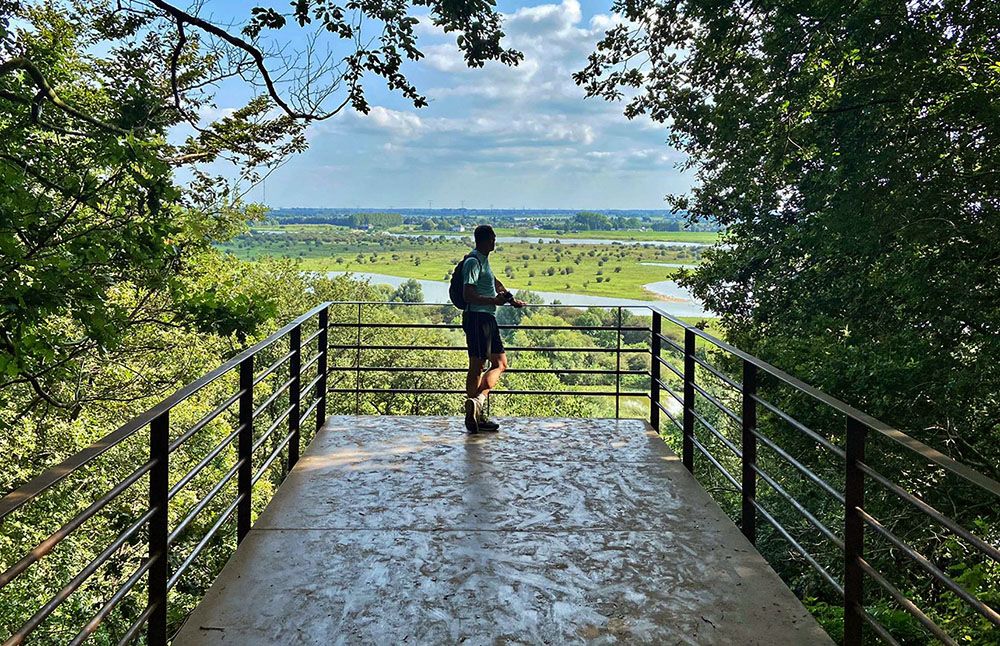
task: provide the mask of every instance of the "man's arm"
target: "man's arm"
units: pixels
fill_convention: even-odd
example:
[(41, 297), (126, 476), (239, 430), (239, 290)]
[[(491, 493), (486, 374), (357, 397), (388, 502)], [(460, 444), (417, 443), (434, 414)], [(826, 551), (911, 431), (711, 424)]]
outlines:
[(498, 294), (502, 293), (506, 291), (507, 291), (505, 287), (501, 282), (500, 280), (495, 277), (495, 289)]
[(471, 304), (492, 305), (503, 305), (505, 302), (501, 296), (489, 297), (481, 295), (475, 290), (475, 286), (470, 284), (465, 284), (463, 291), (463, 296), (466, 302)]

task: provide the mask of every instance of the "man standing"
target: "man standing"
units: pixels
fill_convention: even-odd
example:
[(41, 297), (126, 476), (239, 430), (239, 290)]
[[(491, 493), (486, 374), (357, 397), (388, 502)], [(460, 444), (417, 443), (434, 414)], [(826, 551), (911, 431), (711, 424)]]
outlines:
[(483, 409), (488, 393), (496, 386), (501, 375), (507, 368), (507, 360), (496, 318), (496, 308), (507, 303), (519, 308), (525, 305), (524, 301), (516, 300), (495, 276), (490, 266), (488, 256), (495, 249), (496, 237), (494, 230), (488, 225), (479, 225), (474, 232), (476, 248), (467, 256), (462, 267), (463, 297), (466, 303), (462, 325), (465, 332), (470, 361), (466, 384), (468, 397), (465, 403), (465, 426), (470, 433), (498, 430), (498, 425), (485, 419)]

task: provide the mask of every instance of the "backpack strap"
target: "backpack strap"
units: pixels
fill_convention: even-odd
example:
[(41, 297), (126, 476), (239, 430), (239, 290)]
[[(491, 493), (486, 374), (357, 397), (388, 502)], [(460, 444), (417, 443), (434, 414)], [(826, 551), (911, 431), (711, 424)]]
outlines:
[[(467, 259), (472, 258), (479, 264), (482, 270), (482, 262), (471, 252), (467, 254), (463, 260), (463, 267), (464, 269), (464, 264)], [(466, 300), (466, 308), (462, 311), (471, 311), (471, 303)], [(464, 292), (464, 287), (465, 283), (463, 278), (462, 288)], [(464, 294), (463, 297), (464, 300)]]

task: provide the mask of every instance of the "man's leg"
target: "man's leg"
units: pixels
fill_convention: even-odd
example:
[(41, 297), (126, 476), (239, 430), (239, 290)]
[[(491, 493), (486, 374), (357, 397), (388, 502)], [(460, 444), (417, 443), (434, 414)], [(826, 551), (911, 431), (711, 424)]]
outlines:
[(476, 396), (481, 396), (483, 400), (497, 384), (501, 376), (508, 366), (507, 358), (504, 352), (499, 354), (492, 354), (490, 357), (491, 368), (482, 376)]
[(470, 398), (474, 398), (479, 394), (480, 386), (483, 375), (483, 367), (485, 359), (469, 356), (469, 366), (466, 383), (467, 395)]

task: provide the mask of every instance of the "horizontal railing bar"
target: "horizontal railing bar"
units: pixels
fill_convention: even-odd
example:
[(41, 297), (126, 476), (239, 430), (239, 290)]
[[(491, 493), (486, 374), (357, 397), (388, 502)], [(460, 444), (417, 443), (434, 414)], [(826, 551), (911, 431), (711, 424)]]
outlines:
[(845, 451), (803, 424), (796, 420), (773, 404), (761, 398), (759, 395), (751, 394), (751, 398), (766, 409), (773, 413), (797, 430), (805, 434), (831, 452), (843, 459), (847, 459)]
[(147, 558), (142, 563), (122, 586), (105, 603), (69, 644), (69, 646), (78, 646), (86, 641), (97, 629), (102, 622), (110, 613), (130, 592), (151, 567), (152, 561)]
[(811, 524), (818, 530), (841, 551), (844, 551), (844, 542), (802, 505), (757, 464), (751, 463), (750, 467), (755, 472), (776, 492), (780, 495), (801, 514)]
[(648, 309), (659, 314), (666, 319), (721, 349), (755, 366), (779, 380), (829, 407), (847, 417), (851, 417), (867, 427), (939, 466), (994, 495), (1000, 497), (1000, 482), (980, 473), (890, 426), (813, 387), (764, 361), (737, 348), (670, 314), (657, 305), (650, 305)]
[(742, 450), (738, 447), (696, 411), (692, 410), (692, 414), (696, 420), (710, 432), (714, 436), (724, 444), (734, 455), (736, 457), (742, 460)]
[(742, 425), (742, 418), (706, 390), (696, 383), (692, 382), (691, 385), (696, 392), (700, 394), (715, 407), (732, 419), (737, 425)]
[(355, 319), (355, 322), (329, 322), (329, 328), (352, 329), (371, 329), (375, 328), (412, 329), (461, 329), (461, 324), (435, 323), (359, 323)]
[(131, 643), (137, 638), (142, 627), (149, 619), (153, 612), (158, 609), (161, 602), (157, 601), (147, 606), (144, 610), (126, 632), (122, 639), (118, 642), (118, 646), (126, 646)]
[(657, 385), (664, 390), (676, 401), (683, 407), (684, 403), (683, 397), (678, 395), (671, 387), (662, 381), (656, 378)]
[(238, 436), (243, 427), (241, 425), (224, 439), (211, 451), (205, 456), (172, 487), (168, 493), (168, 500), (172, 499), (175, 495), (195, 477), (216, 457), (232, 443)]
[(834, 588), (842, 598), (844, 595), (844, 590), (840, 583), (800, 544), (791, 535), (756, 499), (750, 499), (750, 501), (756, 509), (773, 528), (781, 534), (784, 539), (817, 571), (826, 582)]
[(30, 552), (0, 575), (0, 590), (14, 579), (53, 550), (58, 544), (92, 517), (116, 497), (129, 488), (152, 469), (155, 464), (155, 460), (149, 460), (133, 472), (99, 499), (95, 501), (84, 510), (39, 544)]
[(323, 331), (323, 328), (320, 328), (308, 336), (301, 340), (300, 347), (303, 347), (315, 339), (318, 338)]
[(862, 518), (874, 529), (891, 543), (919, 565), (929, 574), (959, 597), (985, 618), (995, 625), (1000, 627), (1000, 614), (984, 603), (942, 572), (931, 562), (882, 525), (879, 521), (862, 509), (856, 509)]
[(167, 544), (172, 545), (188, 526), (204, 509), (232, 479), (244, 462), (241, 458), (234, 465), (209, 491), (187, 514), (168, 536)]
[(654, 357), (659, 363), (673, 372), (676, 376), (682, 380), (685, 378), (683, 372), (677, 368), (661, 357), (656, 356), (658, 357)]
[(660, 333), (656, 333), (655, 336), (660, 340), (668, 345), (668, 346), (681, 353), (682, 355), (685, 354), (685, 349), (680, 345), (674, 341), (670, 338)]
[(211, 528), (176, 570), (167, 582), (167, 591), (169, 592), (191, 564), (197, 557), (208, 543), (215, 535), (218, 530), (236, 509), (238, 505), (244, 498), (245, 494), (239, 494), (235, 499), (217, 519)]
[[(492, 396), (511, 395), (554, 395), (577, 396), (610, 396), (633, 397), (648, 397), (649, 393), (642, 391), (553, 391), (531, 390), (497, 390), (492, 391)], [(383, 389), (365, 388), (361, 389), (351, 388), (331, 388), (326, 391), (332, 393), (392, 394), (439, 394), (443, 395), (450, 394), (465, 394), (465, 389)]]
[(935, 508), (886, 478), (865, 463), (858, 462), (859, 468), (881, 485), (926, 514), (940, 524), (970, 543), (985, 555), (1000, 563), (1000, 550), (976, 536), (953, 520), (942, 513)]
[(691, 437), (692, 444), (696, 448), (720, 471), (725, 478), (737, 488), (737, 491), (742, 491), (742, 484), (734, 478), (728, 471), (707, 449), (696, 437)]
[(742, 392), (742, 384), (738, 383), (704, 360), (693, 354), (693, 360), (699, 365), (707, 370), (713, 375), (725, 383), (738, 392)]
[[(312, 391), (318, 383), (322, 380), (323, 374), (318, 374), (315, 378), (301, 390), (300, 395), (300, 400), (306, 398)], [(329, 368), (326, 372), (332, 372)]]
[(299, 373), (300, 377), (306, 373), (315, 363), (325, 355), (325, 351), (321, 350), (304, 365), (302, 367)]
[(48, 469), (0, 499), (0, 521), (16, 510), (97, 457), (146, 426), (154, 419), (215, 381), (238, 365), (245, 359), (268, 347), (287, 334), (291, 329), (312, 317), (327, 307), (330, 303), (322, 303), (278, 330), (262, 341), (238, 354), (214, 370), (179, 389), (143, 413), (137, 416), (103, 438), (62, 461), (59, 465)]
[[(395, 329), (462, 329), (462, 324), (434, 323), (376, 323), (339, 322), (330, 323), (330, 327), (355, 329), (359, 328), (364, 329), (390, 328)], [(637, 331), (649, 332), (650, 328), (638, 326), (581, 326), (527, 325), (507, 324), (499, 324), (498, 329), (547, 330), (607, 331), (620, 331), (625, 332)]]
[(272, 452), (259, 469), (254, 475), (251, 481), (251, 488), (255, 485), (260, 478), (264, 475), (284, 449), (293, 436), (293, 433), (288, 433)]
[(239, 400), (245, 391), (241, 390), (228, 399), (221, 405), (203, 417), (190, 428), (172, 442), (168, 448), (168, 452), (172, 453), (194, 435), (223, 412)]
[(290, 405), (288, 408), (284, 409), (278, 417), (271, 423), (267, 429), (254, 443), (251, 452), (255, 453), (290, 414), (294, 407)]
[[(407, 307), (423, 307), (427, 308), (454, 307), (452, 302), (407, 302), (369, 301), (331, 301), (326, 304), (332, 306), (386, 306), (390, 308), (398, 306)], [(631, 310), (636, 309), (652, 309), (650, 305), (638, 304), (617, 305), (558, 303), (526, 303), (524, 308), (553, 309), (558, 308), (615, 310), (619, 308)]]
[(302, 422), (307, 419), (312, 412), (317, 409), (318, 405), (322, 402), (322, 398), (315, 398), (312, 403), (305, 411), (300, 418), (300, 430), (302, 427)]
[[(577, 347), (573, 348), (563, 347), (543, 347), (539, 346), (533, 347), (516, 346), (504, 348), (506, 351), (517, 352), (560, 352), (593, 353), (649, 353), (648, 349), (626, 348), (621, 349), (596, 347)], [(330, 349), (371, 351), (372, 350), (389, 350), (410, 351), (414, 350), (427, 351), (457, 351), (468, 352), (467, 346), (429, 346), (407, 345), (402, 346), (394, 345), (355, 345), (329, 345)]]
[(869, 625), (882, 640), (889, 646), (900, 646), (899, 642), (895, 640), (889, 632), (862, 607), (855, 605), (855, 608), (858, 613)]
[(755, 437), (780, 456), (800, 472), (822, 488), (841, 504), (845, 503), (844, 495), (839, 492), (807, 467), (803, 465), (770, 439), (762, 434), (759, 430), (750, 430)]
[[(334, 366), (329, 368), (327, 372), (415, 372), (456, 373), (468, 373), (468, 367), (413, 366)], [(504, 374), (572, 374), (625, 375), (649, 375), (648, 371), (644, 370), (585, 369), (535, 368), (528, 369), (524, 368), (508, 368)]]
[(254, 377), (253, 386), (256, 386), (272, 374), (282, 365), (290, 359), (294, 354), (294, 350), (289, 350), (260, 374)]
[(554, 326), (532, 325), (506, 324), (502, 324), (497, 326), (501, 329), (547, 330), (566, 330), (589, 331), (610, 331), (633, 332), (651, 332), (650, 328), (639, 326)]
[(251, 418), (256, 419), (262, 412), (276, 401), (278, 397), (286, 391), (295, 380), (295, 376), (286, 381), (280, 386), (261, 404), (253, 411)]
[(952, 646), (958, 646), (956, 642), (942, 629), (925, 614), (908, 598), (902, 593), (863, 558), (859, 557), (858, 563), (862, 570), (874, 580), (905, 610), (914, 617), (929, 631), (945, 644)]
[(674, 423), (677, 428), (682, 430), (683, 426), (682, 422), (678, 421), (673, 414), (658, 401), (654, 401), (655, 405)]
[(5, 644), (20, 644), (57, 608), (108, 560), (123, 545), (156, 513), (157, 507), (147, 512), (122, 533), (96, 557), (89, 563), (46, 604), (22, 625), (20, 629), (11, 636)]

